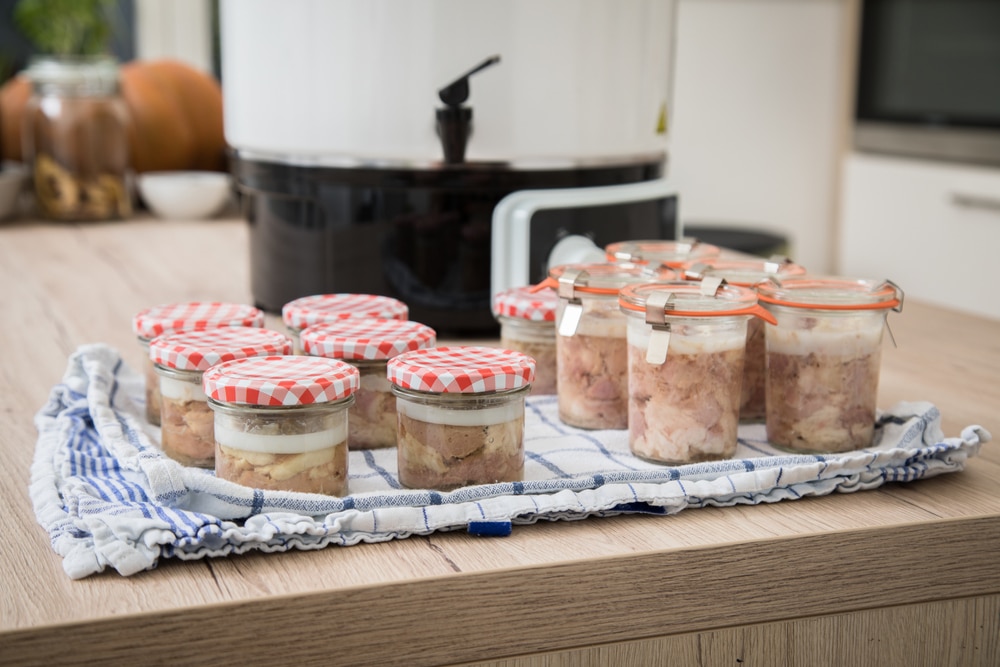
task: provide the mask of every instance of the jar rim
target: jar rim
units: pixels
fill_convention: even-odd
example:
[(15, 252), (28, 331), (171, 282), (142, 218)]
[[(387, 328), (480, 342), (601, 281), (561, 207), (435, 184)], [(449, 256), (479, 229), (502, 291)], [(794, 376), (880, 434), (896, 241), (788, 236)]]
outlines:
[(903, 290), (891, 280), (875, 280), (842, 276), (815, 276), (806, 275), (786, 277), (771, 276), (755, 285), (759, 300), (764, 304), (794, 308), (822, 310), (851, 310), (886, 309), (901, 310), (903, 301)]
[[(568, 292), (592, 295), (617, 296), (620, 289), (627, 285), (635, 283), (645, 283), (673, 278), (676, 274), (669, 270), (658, 270), (643, 264), (620, 262), (618, 263), (597, 263), (560, 265), (550, 268), (548, 281), (542, 283), (557, 290), (560, 298), (571, 298)], [(572, 283), (567, 286), (568, 280), (572, 276)]]
[[(758, 314), (757, 295), (749, 288), (728, 284), (723, 281), (716, 283), (702, 283), (691, 281), (671, 281), (673, 282), (630, 285), (620, 291), (619, 302), (622, 311), (631, 316), (646, 316), (649, 320), (651, 305), (657, 319), (680, 317), (718, 317), (752, 315)], [(648, 302), (654, 295), (658, 295), (663, 304), (654, 306)], [(710, 288), (711, 292), (705, 293), (706, 287)]]
[(617, 262), (630, 262), (640, 264), (646, 264), (657, 262), (669, 267), (674, 268), (695, 258), (718, 256), (721, 250), (718, 246), (702, 242), (695, 237), (685, 237), (677, 240), (658, 240), (654, 239), (622, 241), (607, 245), (605, 250), (608, 261)]
[(804, 275), (807, 271), (804, 267), (785, 257), (757, 258), (739, 258), (705, 257), (686, 263), (679, 268), (685, 279), (698, 280), (708, 276), (722, 277), (730, 284), (747, 287), (751, 287), (773, 275), (786, 276)]

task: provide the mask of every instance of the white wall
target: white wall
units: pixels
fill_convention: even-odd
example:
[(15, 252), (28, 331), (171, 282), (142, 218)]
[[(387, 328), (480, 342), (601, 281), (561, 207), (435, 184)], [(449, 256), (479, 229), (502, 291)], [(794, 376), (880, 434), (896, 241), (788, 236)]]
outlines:
[(815, 273), (832, 271), (835, 251), (834, 219), (843, 112), (844, 33), (847, 21), (845, 0), (681, 0), (679, 6), (668, 174), (681, 194), (681, 218), (688, 223), (717, 222), (784, 233), (791, 241), (791, 257)]
[(211, 7), (208, 0), (136, 0), (136, 56), (140, 59), (154, 59), (167, 58), (179, 60), (206, 72), (212, 72), (212, 60)]

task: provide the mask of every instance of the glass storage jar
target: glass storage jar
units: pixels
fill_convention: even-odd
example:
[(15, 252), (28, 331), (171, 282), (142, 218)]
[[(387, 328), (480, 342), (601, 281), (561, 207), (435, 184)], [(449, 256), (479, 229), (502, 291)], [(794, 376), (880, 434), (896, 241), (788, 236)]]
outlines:
[(469, 485), (519, 481), (524, 477), (524, 400), (534, 376), (534, 360), (519, 352), (486, 347), (458, 346), (424, 349), (399, 355), (388, 361), (387, 370), (397, 402), (398, 427), (397, 450), (399, 480), (405, 487), (447, 490)]
[(802, 276), (785, 278), (773, 276), (756, 286), (760, 301), (777, 318), (777, 326), (767, 327), (765, 339), (767, 354), (766, 387), (766, 424), (768, 440), (774, 445), (789, 451), (807, 453), (837, 453), (871, 446), (873, 438), (880, 367), (881, 341), (888, 311), (902, 309), (903, 292), (890, 281), (877, 281), (845, 277)]
[(719, 256), (720, 248), (714, 245), (701, 242), (691, 237), (678, 240), (644, 240), (626, 241), (609, 244), (605, 249), (608, 261), (629, 263), (658, 265), (668, 268), (675, 269), (695, 260)]
[(296, 347), (296, 353), (301, 355), (302, 351), (299, 335), (302, 329), (315, 324), (353, 318), (371, 318), (407, 320), (409, 315), (408, 305), (392, 297), (364, 294), (338, 293), (314, 295), (299, 298), (285, 304), (282, 308), (282, 318), (292, 337)]
[(167, 456), (188, 466), (214, 468), (215, 445), (213, 415), (202, 387), (202, 374), (213, 365), (227, 361), (254, 356), (289, 355), (292, 351), (292, 341), (282, 333), (260, 328), (246, 327), (225, 327), (198, 331), (186, 331), (158, 336), (150, 342), (149, 352), (159, 378), (161, 401), (161, 448)]
[[(719, 277), (734, 285), (752, 288), (757, 283), (772, 275), (785, 277), (805, 274), (805, 268), (784, 257), (760, 258), (723, 258), (715, 257), (701, 259), (684, 266), (680, 271), (686, 279), (699, 280), (708, 277)], [(740, 420), (746, 422), (763, 422), (766, 414), (765, 367), (766, 360), (765, 345), (765, 324), (762, 318), (750, 318), (748, 324), (740, 409)]]
[(144, 352), (145, 399), (146, 418), (149, 423), (159, 426), (161, 422), (159, 379), (149, 353), (149, 342), (157, 336), (180, 331), (202, 330), (228, 326), (263, 327), (265, 319), (262, 311), (250, 305), (218, 302), (184, 302), (158, 305), (141, 311), (133, 317), (132, 327)]
[(359, 384), (358, 369), (343, 362), (327, 358), (289, 355), (245, 358), (217, 364), (203, 374), (203, 387), (214, 413), (215, 453), (215, 473), (218, 478), (255, 488), (344, 496), (348, 493), (348, 412)]
[(127, 132), (128, 109), (119, 93), (118, 64), (113, 58), (105, 56), (45, 56), (32, 59), (26, 72), (34, 90), (25, 107), (22, 122), (22, 153), (33, 174), (34, 189), (39, 211), (46, 218), (64, 221), (94, 221), (129, 217), (132, 211), (131, 178)]
[(530, 390), (530, 395), (555, 395), (557, 390), (556, 336), (555, 321), (559, 298), (553, 290), (543, 288), (539, 290), (531, 287), (517, 287), (498, 292), (493, 298), (493, 312), (500, 325), (500, 347), (524, 353), (536, 360), (535, 379)]
[(702, 282), (685, 282), (626, 286), (621, 290), (619, 303), (628, 320), (628, 424), (630, 449), (636, 456), (653, 461), (676, 464), (731, 458), (736, 452), (742, 377), (748, 319), (754, 316), (774, 320), (757, 302), (756, 294), (750, 289), (726, 284), (721, 279), (709, 278)]
[(587, 429), (626, 429), (628, 420), (628, 404), (626, 320), (618, 305), (618, 291), (627, 284), (653, 282), (673, 275), (654, 270), (649, 267), (623, 263), (577, 264), (553, 267), (545, 284), (555, 287), (559, 298), (556, 317), (558, 412), (561, 420), (571, 426)]
[(414, 321), (404, 320), (351, 318), (310, 326), (301, 331), (300, 340), (305, 354), (342, 360), (356, 367), (360, 375), (360, 385), (355, 394), (355, 402), (349, 411), (349, 449), (370, 449), (396, 446), (397, 424), (396, 399), (392, 392), (386, 369), (388, 360), (401, 353), (435, 346), (436, 334), (430, 327)]

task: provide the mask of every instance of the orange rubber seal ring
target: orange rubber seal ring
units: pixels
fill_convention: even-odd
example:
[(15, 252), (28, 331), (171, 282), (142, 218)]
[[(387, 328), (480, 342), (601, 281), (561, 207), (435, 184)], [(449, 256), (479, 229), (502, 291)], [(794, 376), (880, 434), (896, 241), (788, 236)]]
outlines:
[[(752, 306), (736, 310), (707, 312), (705, 311), (679, 311), (675, 310), (665, 311), (666, 316), (673, 317), (722, 317), (736, 315), (749, 315), (757, 317), (771, 324), (777, 324), (777, 320), (774, 315), (758, 304)], [(619, 305), (626, 309), (638, 312), (645, 312), (645, 308), (637, 305), (619, 300)]]
[(899, 299), (893, 299), (886, 301), (876, 303), (858, 304), (829, 304), (803, 303), (773, 299), (758, 293), (758, 300), (775, 305), (797, 308), (819, 310), (873, 310), (890, 309), (898, 307), (901, 303)]

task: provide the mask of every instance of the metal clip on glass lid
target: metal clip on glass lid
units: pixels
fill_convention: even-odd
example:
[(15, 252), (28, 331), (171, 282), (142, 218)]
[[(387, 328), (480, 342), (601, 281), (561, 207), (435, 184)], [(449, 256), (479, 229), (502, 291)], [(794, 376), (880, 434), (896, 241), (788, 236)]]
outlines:
[(755, 293), (748, 288), (730, 285), (720, 278), (712, 278), (704, 282), (645, 284), (630, 285), (622, 288), (619, 297), (619, 305), (624, 312), (642, 313), (646, 323), (651, 326), (650, 339), (646, 354), (647, 363), (658, 365), (665, 362), (669, 346), (671, 327), (671, 318), (695, 318), (739, 316), (743, 315), (757, 317), (773, 324), (777, 323), (775, 317), (758, 304)]
[(724, 277), (728, 283), (741, 286), (750, 287), (772, 275), (791, 276), (805, 274), (805, 269), (785, 256), (774, 255), (767, 259), (755, 258), (731, 258), (713, 257), (701, 258), (683, 266), (683, 277), (692, 280), (700, 280), (710, 276)]
[(838, 276), (771, 276), (755, 285), (761, 302), (778, 306), (819, 310), (872, 310), (889, 309), (901, 313), (903, 300), (903, 291), (896, 283), (886, 279), (880, 281)]
[[(890, 279), (879, 281), (846, 277), (802, 276), (784, 278), (772, 276), (756, 285), (760, 301), (764, 303), (782, 307), (832, 311), (889, 310), (901, 313), (904, 299), (904, 291)], [(894, 348), (898, 347), (886, 317), (885, 325)]]
[(559, 266), (551, 268), (549, 277), (531, 289), (537, 291), (547, 287), (555, 289), (560, 299), (565, 302), (561, 319), (556, 323), (559, 335), (567, 337), (575, 335), (583, 313), (582, 296), (590, 296), (608, 298), (617, 296), (619, 289), (625, 285), (637, 282), (650, 282), (660, 279), (665, 279), (667, 275), (644, 266), (628, 263), (597, 263)]

